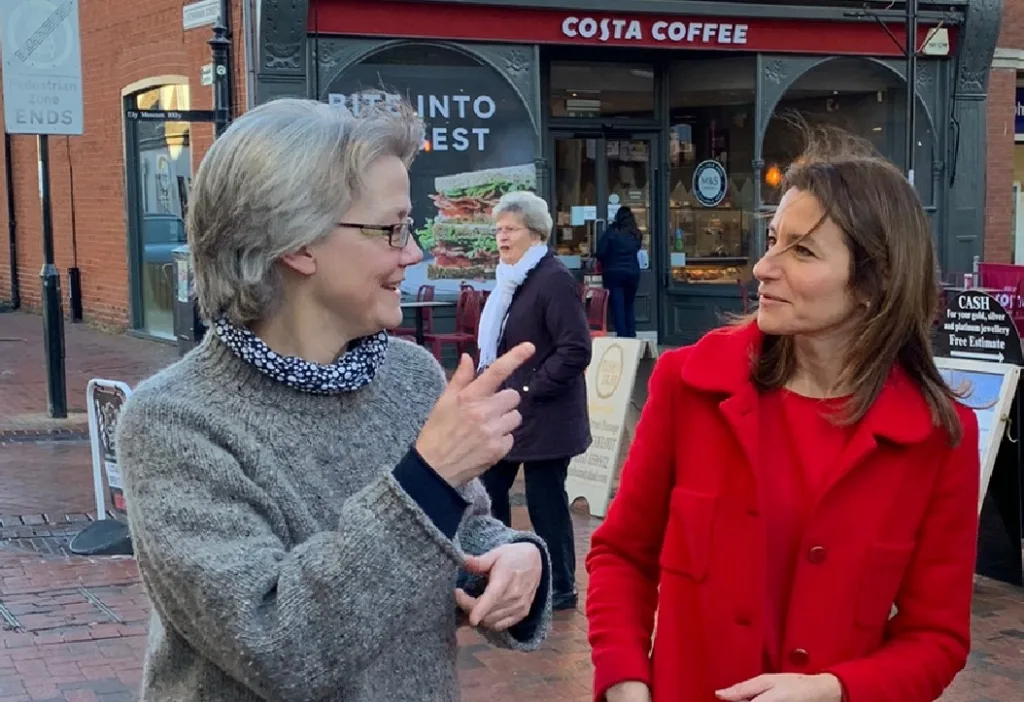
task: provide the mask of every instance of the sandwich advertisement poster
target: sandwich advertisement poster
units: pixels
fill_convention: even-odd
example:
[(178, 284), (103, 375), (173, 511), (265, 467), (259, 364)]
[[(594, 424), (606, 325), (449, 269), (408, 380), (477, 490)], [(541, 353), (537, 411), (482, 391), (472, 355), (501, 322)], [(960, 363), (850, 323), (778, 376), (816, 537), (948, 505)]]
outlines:
[[(511, 191), (536, 190), (534, 134), (528, 113), (517, 94), (498, 72), (454, 51), (432, 47), (434, 62), (412, 66), (369, 59), (348, 69), (327, 88), (328, 103), (358, 114), (366, 90), (384, 89), (390, 98), (401, 98), (413, 105), (426, 124), (426, 140), (410, 172), (415, 237), (424, 255), (423, 262), (407, 270), (403, 293), (413, 297), (422, 284), (434, 285), (438, 296), (457, 295), (461, 284), (468, 282), (478, 289), (492, 289), (498, 258), (491, 210), (503, 194)], [(437, 56), (450, 54), (450, 65), (437, 65)]]

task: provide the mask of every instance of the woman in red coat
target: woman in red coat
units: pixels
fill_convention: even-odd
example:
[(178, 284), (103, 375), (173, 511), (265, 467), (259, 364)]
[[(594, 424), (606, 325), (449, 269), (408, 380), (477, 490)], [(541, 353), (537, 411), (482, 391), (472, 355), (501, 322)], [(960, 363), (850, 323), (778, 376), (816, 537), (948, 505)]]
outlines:
[(786, 173), (780, 204), (769, 227), (766, 253), (753, 269), (760, 286), (757, 319), (710, 333), (693, 346), (664, 353), (651, 378), (650, 393), (607, 520), (595, 531), (587, 560), (590, 582), (586, 608), (595, 667), (595, 699), (617, 702), (927, 702), (935, 701), (967, 660), (976, 543), (979, 472), (977, 421), (943, 382), (930, 354), (930, 327), (938, 304), (930, 224), (911, 184), (890, 164), (872, 155), (817, 156), (810, 152)]

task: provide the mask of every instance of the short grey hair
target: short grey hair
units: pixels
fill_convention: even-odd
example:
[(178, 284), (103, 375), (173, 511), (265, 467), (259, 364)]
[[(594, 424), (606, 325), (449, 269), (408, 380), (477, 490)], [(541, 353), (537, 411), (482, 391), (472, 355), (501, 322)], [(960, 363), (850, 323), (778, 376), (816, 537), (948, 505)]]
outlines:
[(513, 191), (503, 195), (493, 209), (492, 214), (495, 219), (506, 214), (514, 214), (520, 216), (526, 228), (540, 237), (541, 241), (547, 242), (553, 227), (553, 221), (548, 204), (544, 199), (529, 191)]
[(242, 327), (271, 313), (280, 302), (282, 281), (276, 262), (285, 255), (319, 241), (332, 232), (365, 186), (362, 179), (369, 166), (381, 157), (396, 156), (409, 166), (423, 144), (424, 124), (408, 104), (378, 98), (354, 116), (350, 111), (313, 100), (288, 98), (269, 101), (240, 116), (209, 149), (195, 175), (186, 223), (194, 271), (195, 288), (202, 317), (210, 322), (223, 318)]

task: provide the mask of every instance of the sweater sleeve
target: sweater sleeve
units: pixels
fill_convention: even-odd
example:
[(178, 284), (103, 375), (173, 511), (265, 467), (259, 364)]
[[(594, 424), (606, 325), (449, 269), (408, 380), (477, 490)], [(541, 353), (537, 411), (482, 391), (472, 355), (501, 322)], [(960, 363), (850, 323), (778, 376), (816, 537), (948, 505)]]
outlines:
[(560, 270), (551, 280), (545, 291), (544, 323), (553, 341), (554, 349), (541, 363), (529, 380), (529, 390), (524, 399), (535, 400), (550, 399), (564, 392), (576, 379), (584, 374), (591, 360), (592, 344), (584, 305), (580, 297), (576, 281), (568, 271)]
[(440, 591), (451, 589), (460, 560), (456, 549), (397, 483), (388, 466), (382, 466), (382, 476), (344, 501), (336, 530), (319, 533), (289, 550), (276, 534), (287, 526), (274, 500), (246, 475), (231, 449), (191, 413), (146, 396), (146, 403), (130, 401), (119, 420), (117, 448), (124, 472), (130, 526), (141, 573), (154, 607), (164, 622), (200, 653), (263, 700), (322, 700), (355, 678)]
[[(516, 531), (490, 516), (490, 503), (482, 484), (477, 479), (463, 488), (463, 496), (470, 502), (469, 512), (459, 532), (458, 541), (460, 548), (469, 555), (481, 555), (505, 544), (526, 542), (534, 545), (540, 550), (543, 572), (531, 610), (523, 620), (506, 631), (498, 632), (485, 628), (479, 628), (480, 633), (493, 645), (504, 648), (526, 651), (536, 650), (546, 638), (550, 630), (552, 609), (551, 590), (550, 558), (544, 541), (531, 532)], [(474, 598), (483, 593), (486, 586), (486, 579), (462, 571), (459, 575), (458, 585)]]
[(895, 602), (898, 612), (889, 622), (884, 645), (871, 655), (834, 666), (828, 670), (842, 682), (846, 702), (930, 702), (937, 699), (966, 663), (970, 645), (971, 604), (978, 531), (977, 511), (980, 479), (977, 420), (972, 410), (960, 411), (963, 433), (961, 443), (951, 452), (933, 488), (932, 498), (919, 532), (916, 546)]
[(642, 411), (634, 439), (622, 471), (619, 489), (602, 524), (594, 531), (586, 565), (590, 577), (586, 606), (594, 670), (594, 700), (604, 700), (607, 689), (624, 681), (640, 681), (650, 686), (652, 678), (650, 656), (655, 614), (658, 605), (659, 557), (668, 516), (675, 460), (673, 436), (680, 420), (673, 397), (677, 387), (674, 378), (679, 374), (680, 362), (685, 349), (664, 353), (656, 364), (649, 382), (649, 397)]

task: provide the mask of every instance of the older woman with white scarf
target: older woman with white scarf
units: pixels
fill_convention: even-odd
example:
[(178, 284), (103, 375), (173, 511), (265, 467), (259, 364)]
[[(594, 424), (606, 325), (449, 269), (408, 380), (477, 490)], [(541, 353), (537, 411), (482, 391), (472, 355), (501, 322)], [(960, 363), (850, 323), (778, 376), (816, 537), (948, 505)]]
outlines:
[(514, 433), (514, 449), (480, 478), (491, 496), (493, 516), (510, 525), (509, 493), (521, 464), (524, 470), (529, 517), (537, 534), (547, 543), (550, 554), (554, 610), (576, 608), (574, 537), (565, 484), (570, 458), (584, 452), (591, 443), (584, 372), (591, 359), (591, 339), (585, 311), (573, 274), (548, 250), (547, 241), (553, 225), (547, 202), (530, 192), (515, 192), (504, 195), (495, 207), (496, 237), (500, 255), (496, 285), (486, 304), (481, 318), (478, 342), (481, 370), (521, 342), (529, 341), (537, 348), (534, 356), (507, 380), (506, 386), (520, 392), (522, 424)]

